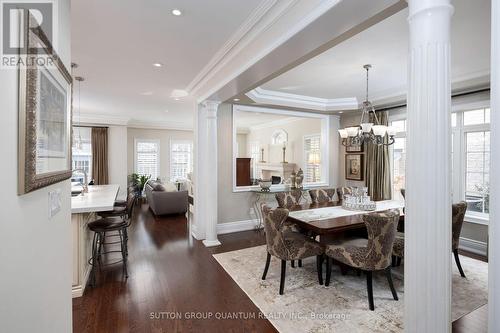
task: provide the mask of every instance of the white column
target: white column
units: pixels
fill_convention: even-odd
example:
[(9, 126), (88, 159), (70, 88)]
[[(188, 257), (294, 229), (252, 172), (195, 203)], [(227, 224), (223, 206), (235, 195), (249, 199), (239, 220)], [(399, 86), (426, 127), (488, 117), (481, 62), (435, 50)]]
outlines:
[(500, 177), (497, 172), (500, 168), (500, 147), (498, 144), (500, 141), (500, 37), (500, 2), (497, 0), (492, 0), (491, 33), (491, 141), (491, 154), (490, 195), (490, 205), (489, 242), (488, 256), (489, 282), (488, 311), (489, 311), (488, 326), (489, 333), (493, 333), (500, 332), (500, 235), (500, 229), (497, 222), (500, 215)]
[(450, 0), (409, 0), (409, 23), (410, 33), (407, 126), (406, 212), (405, 231), (405, 303), (404, 322), (405, 331), (418, 333), (451, 332), (451, 204), (450, 177), (451, 125), (450, 52), (450, 22), (453, 11)]
[(217, 111), (219, 102), (209, 101), (205, 101), (198, 106), (197, 118), (197, 136), (195, 190), (195, 225), (193, 233), (197, 239), (205, 239), (203, 242), (206, 247), (221, 245), (217, 238), (217, 219), (218, 215), (217, 189), (218, 185), (217, 172)]

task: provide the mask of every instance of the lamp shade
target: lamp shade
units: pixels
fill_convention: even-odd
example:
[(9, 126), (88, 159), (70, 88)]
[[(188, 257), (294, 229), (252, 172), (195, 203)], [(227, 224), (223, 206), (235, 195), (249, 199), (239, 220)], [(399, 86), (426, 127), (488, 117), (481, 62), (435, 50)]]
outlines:
[(354, 137), (358, 135), (359, 131), (359, 127), (350, 127), (346, 128), (349, 138), (350, 137)]
[(348, 133), (346, 129), (339, 129), (338, 131), (340, 136), (342, 139), (346, 139), (348, 137)]
[(387, 131), (387, 126), (381, 125), (373, 125), (372, 128), (374, 135), (379, 136), (385, 136), (385, 135)]
[(320, 164), (321, 162), (320, 158), (320, 154), (315, 152), (310, 152), (308, 158), (308, 163), (311, 164)]
[(365, 133), (369, 133), (371, 131), (373, 124), (374, 123), (363, 123), (361, 124), (362, 132)]
[(391, 126), (390, 126), (388, 127), (387, 128), (387, 134), (390, 136), (392, 136), (396, 135), (397, 131), (395, 127)]

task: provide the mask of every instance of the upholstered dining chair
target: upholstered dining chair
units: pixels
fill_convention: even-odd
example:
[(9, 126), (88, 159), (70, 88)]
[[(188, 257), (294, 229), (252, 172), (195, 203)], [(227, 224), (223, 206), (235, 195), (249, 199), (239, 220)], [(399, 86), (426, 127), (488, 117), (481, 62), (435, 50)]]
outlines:
[[(467, 204), (464, 200), (460, 202), (452, 205), (452, 252), (453, 252), (456, 264), (461, 276), (465, 278), (466, 277), (462, 268), (459, 257), (458, 251), (461, 231), (464, 220), (465, 215), (467, 208)], [(395, 240), (393, 247), (393, 256), (397, 258), (397, 264), (399, 265), (403, 257), (404, 259), (404, 234), (398, 233)]]
[(326, 189), (317, 189), (309, 190), (309, 194), (313, 203), (322, 204), (320, 203), (325, 203), (333, 201), (333, 198), (335, 194), (335, 188), (330, 188)]
[(341, 187), (337, 189), (337, 193), (339, 201), (342, 202), (344, 197), (344, 195), (351, 194), (352, 194), (353, 188), (354, 187)]
[(395, 238), (397, 225), (399, 220), (399, 211), (395, 210), (387, 211), (363, 215), (363, 220), (368, 233), (368, 239), (354, 239), (342, 241), (341, 243), (335, 243), (327, 246), (325, 250), (327, 257), (327, 273), (325, 285), (329, 286), (331, 275), (331, 263), (332, 259), (349, 266), (365, 272), (366, 274), (369, 305), (370, 310), (374, 310), (373, 292), (372, 285), (372, 272), (384, 270), (393, 296), (394, 300), (399, 300), (393, 284), (391, 272), (391, 259), (393, 244)]
[(300, 204), (300, 201), (302, 197), (302, 191), (297, 189), (298, 190), (294, 190), (286, 192), (280, 192), (275, 194), (275, 197), (278, 203), (278, 207), (283, 208), (289, 209), (295, 206)]
[(285, 278), (286, 272), (286, 262), (293, 260), (301, 260), (310, 257), (316, 256), (318, 276), (319, 284), (323, 285), (322, 271), (322, 267), (324, 248), (321, 244), (302, 234), (290, 231), (283, 227), (289, 213), (288, 209), (280, 208), (272, 209), (266, 205), (262, 205), (262, 214), (264, 218), (264, 226), (266, 238), (267, 250), (267, 257), (264, 271), (261, 279), (265, 281), (272, 256), (276, 257), (281, 260), (281, 276), (280, 281), (279, 294), (282, 295), (284, 291)]

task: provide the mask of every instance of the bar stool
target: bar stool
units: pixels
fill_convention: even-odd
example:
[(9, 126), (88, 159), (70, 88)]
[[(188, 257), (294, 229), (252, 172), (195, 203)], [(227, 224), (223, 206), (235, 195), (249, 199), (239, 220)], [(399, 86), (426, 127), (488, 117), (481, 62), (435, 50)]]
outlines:
[[(135, 205), (136, 198), (135, 193), (129, 193), (127, 200), (127, 206), (125, 207), (125, 214), (121, 211), (116, 216), (110, 215), (89, 223), (88, 228), (95, 233), (94, 234), (92, 248), (92, 256), (89, 260), (89, 263), (92, 267), (91, 274), (91, 284), (95, 286), (95, 268), (101, 268), (101, 256), (105, 254), (114, 253), (122, 253), (122, 259), (111, 263), (106, 264), (106, 266), (123, 262), (123, 266), (125, 277), (128, 278), (127, 262), (128, 252), (128, 228), (131, 224), (132, 221), (133, 209)], [(105, 245), (115, 245), (120, 244), (120, 250), (103, 251)], [(108, 240), (112, 237), (119, 237), (118, 241)]]
[[(128, 278), (127, 261), (127, 255), (125, 233), (127, 226), (127, 222), (118, 218), (101, 218), (88, 224), (88, 229), (94, 232), (92, 247), (92, 256), (88, 262), (91, 267), (91, 273), (90, 282), (92, 286), (96, 286), (96, 267), (100, 270), (102, 266), (115, 265), (113, 264), (123, 263), (123, 271), (126, 278)], [(102, 263), (102, 256), (111, 253), (121, 253), (121, 259), (115, 261), (104, 265)], [(121, 245), (119, 250), (111, 250), (105, 251), (105, 245), (113, 245), (117, 244)], [(116, 236), (120, 237), (118, 241), (106, 241), (106, 238), (112, 237)], [(117, 232), (117, 234), (109, 235), (112, 232)]]
[[(137, 193), (139, 192), (139, 186), (137, 185), (129, 185), (127, 189), (127, 198), (130, 193), (134, 193), (137, 197)], [(126, 200), (119, 199), (115, 200), (114, 206), (116, 207), (118, 206), (123, 207), (127, 205), (127, 200)]]

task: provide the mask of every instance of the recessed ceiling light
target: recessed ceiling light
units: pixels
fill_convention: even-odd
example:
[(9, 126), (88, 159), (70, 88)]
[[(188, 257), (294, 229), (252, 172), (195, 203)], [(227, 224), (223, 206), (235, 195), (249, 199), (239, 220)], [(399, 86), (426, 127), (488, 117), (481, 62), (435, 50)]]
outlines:
[(241, 100), (239, 98), (235, 98), (234, 97), (233, 101), (237, 102)]
[(175, 101), (179, 101), (181, 99), (179, 98), (174, 98)]
[(163, 64), (158, 62), (157, 63), (153, 63), (154, 68), (155, 67), (159, 67), (158, 68), (163, 66)]
[(168, 110), (164, 110), (165, 113), (168, 113), (170, 111)]
[(340, 114), (341, 114), (344, 112), (342, 111), (337, 112)]
[(174, 16), (178, 16), (182, 15), (182, 14), (181, 10), (177, 9), (174, 9), (173, 8), (172, 13)]
[(152, 91), (148, 91), (144, 92), (142, 92), (139, 94), (145, 96), (149, 96), (153, 95), (153, 92)]

